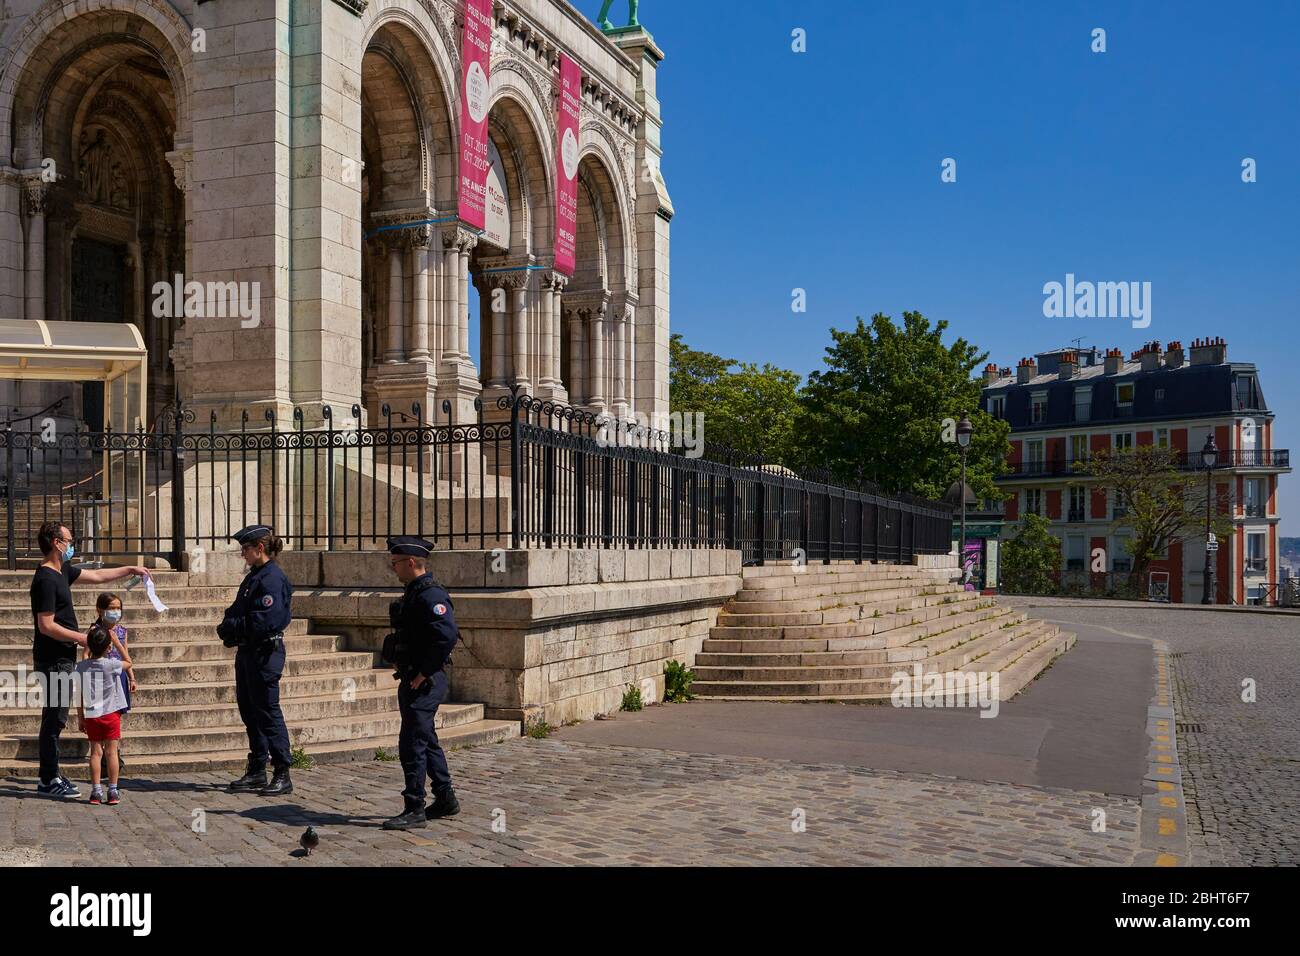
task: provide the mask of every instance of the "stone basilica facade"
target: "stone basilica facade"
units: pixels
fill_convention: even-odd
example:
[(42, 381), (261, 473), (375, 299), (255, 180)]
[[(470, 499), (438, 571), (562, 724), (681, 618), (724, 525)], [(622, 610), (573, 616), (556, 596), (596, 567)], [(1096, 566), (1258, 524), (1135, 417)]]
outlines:
[[(669, 199), (660, 170), (660, 116), (655, 80), (662, 54), (643, 28), (604, 33), (566, 0), (494, 0), (488, 94), (490, 161), (487, 228), (471, 229), (456, 216), (464, 0), (10, 0), (0, 4), (0, 318), (135, 323), (150, 350), (149, 418), (179, 394), (201, 421), (290, 420), (297, 408), (310, 428), (330, 406), (336, 427), (349, 421), (354, 404), (373, 423), (384, 403), (406, 412), (414, 401), (433, 419), (448, 400), (460, 422), (512, 387), (618, 417), (667, 413)], [(575, 264), (572, 276), (556, 271), (557, 91), (561, 52), (582, 68)], [(93, 423), (90, 394), (64, 384), (0, 382), (0, 406), (7, 417), (31, 413), (58, 396), (70, 399), (62, 413)], [(182, 285), (207, 289), (206, 308), (180, 309)]]

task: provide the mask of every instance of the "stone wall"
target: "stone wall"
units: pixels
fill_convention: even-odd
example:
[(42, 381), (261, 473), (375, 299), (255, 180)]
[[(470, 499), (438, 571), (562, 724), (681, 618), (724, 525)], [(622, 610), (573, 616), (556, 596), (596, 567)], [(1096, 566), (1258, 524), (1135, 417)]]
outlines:
[[(648, 702), (663, 699), (665, 662), (673, 658), (691, 667), (723, 604), (740, 589), (740, 553), (716, 550), (574, 550), (443, 551), (431, 555), (430, 572), (449, 589), (462, 636), (451, 667), (451, 700), (485, 703), (488, 717), (557, 723), (617, 710), (628, 685), (637, 685)], [(295, 587), (294, 616), (310, 618), (315, 628), (346, 634), (349, 649), (377, 652), (388, 627), (388, 605), (401, 592), (383, 552), (284, 552), (279, 561)], [(231, 553), (204, 554), (201, 571), (190, 571), (193, 584), (236, 585), (242, 576), (243, 561)]]

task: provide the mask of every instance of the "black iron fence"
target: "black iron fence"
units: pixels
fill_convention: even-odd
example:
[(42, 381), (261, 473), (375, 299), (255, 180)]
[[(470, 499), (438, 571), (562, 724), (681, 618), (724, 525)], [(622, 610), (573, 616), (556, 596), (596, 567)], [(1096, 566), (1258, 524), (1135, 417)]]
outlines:
[(458, 422), (448, 402), (429, 420), (417, 404), (407, 414), (383, 405), (377, 425), (335, 428), (332, 408), (324, 407), (322, 427), (309, 428), (296, 410), (291, 429), (280, 428), (270, 413), (258, 424), (243, 415), (237, 429), (219, 429), (215, 416), (198, 429), (191, 409), (169, 409), (148, 430), (52, 435), (32, 425), (0, 431), (4, 529), (9, 568), (36, 557), (36, 530), (46, 520), (60, 520), (72, 530), (79, 552), (91, 559), (111, 560), (140, 555), (167, 559), (174, 567), (189, 548), (224, 546), (231, 533), (250, 523), (269, 523), (294, 549), (378, 551), (391, 534), (417, 534), (444, 548), (542, 547), (631, 548), (728, 548), (742, 551), (745, 560), (910, 560), (914, 555), (947, 553), (951, 546), (951, 508), (907, 495), (887, 495), (867, 483), (851, 488), (775, 465), (750, 462), (710, 449), (697, 458), (666, 433), (521, 395), (503, 397), (487, 408), (476, 401), (474, 420)]

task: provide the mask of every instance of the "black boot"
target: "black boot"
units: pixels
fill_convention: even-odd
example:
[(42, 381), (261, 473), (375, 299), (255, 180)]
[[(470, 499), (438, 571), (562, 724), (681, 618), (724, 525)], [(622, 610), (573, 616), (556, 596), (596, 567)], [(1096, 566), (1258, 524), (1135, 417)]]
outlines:
[(414, 807), (409, 807), (400, 815), (385, 821), (382, 825), (383, 830), (407, 830), (417, 828), (423, 828), (427, 826), (427, 821), (424, 809), (418, 806)]
[(453, 788), (449, 786), (446, 789), (436, 792), (434, 801), (426, 810), (426, 818), (430, 820), (453, 816), (459, 813), (460, 806)]
[(265, 765), (256, 763), (250, 760), (247, 765), (245, 775), (229, 784), (229, 789), (233, 792), (250, 792), (259, 791), (267, 785)]
[(274, 796), (291, 794), (293, 789), (288, 766), (274, 769), (270, 784), (264, 787), (260, 792), (262, 796)]

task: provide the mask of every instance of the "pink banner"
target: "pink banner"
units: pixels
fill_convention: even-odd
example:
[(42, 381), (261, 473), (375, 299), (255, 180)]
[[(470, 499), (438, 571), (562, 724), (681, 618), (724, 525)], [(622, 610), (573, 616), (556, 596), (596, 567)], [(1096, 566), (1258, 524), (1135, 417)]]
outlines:
[(582, 74), (579, 66), (565, 54), (560, 53), (560, 91), (557, 120), (557, 187), (555, 252), (554, 269), (567, 276), (573, 275), (576, 263), (577, 198), (576, 179), (578, 169), (580, 106)]
[(462, 221), (477, 229), (484, 229), (486, 181), (490, 164), (488, 152), (488, 117), (490, 46), (493, 29), (492, 16), (493, 0), (465, 0), (466, 6), (462, 44), (462, 60), (464, 67), (461, 78), (460, 143), (458, 214)]

